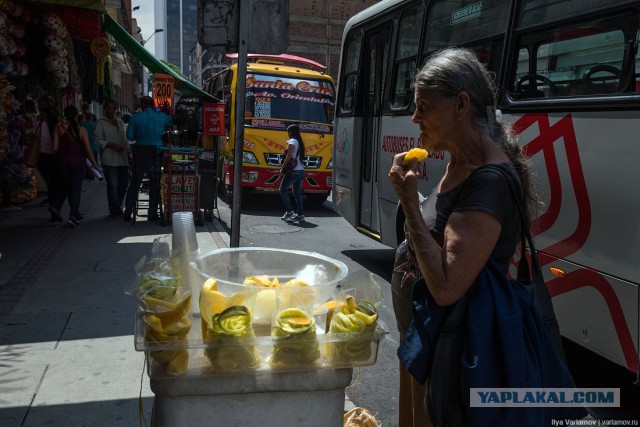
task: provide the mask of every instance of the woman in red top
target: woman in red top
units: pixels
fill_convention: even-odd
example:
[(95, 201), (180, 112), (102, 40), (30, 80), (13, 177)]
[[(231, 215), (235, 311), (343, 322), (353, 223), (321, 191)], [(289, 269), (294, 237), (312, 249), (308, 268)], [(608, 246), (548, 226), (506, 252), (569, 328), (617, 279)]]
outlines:
[(67, 197), (70, 208), (70, 216), (67, 224), (77, 228), (83, 218), (79, 211), (80, 198), (85, 168), (85, 161), (88, 156), (93, 166), (97, 167), (96, 161), (90, 148), (89, 138), (86, 129), (79, 126), (77, 119), (78, 111), (75, 106), (69, 105), (64, 110), (65, 122), (58, 124), (55, 129), (53, 137), (53, 146), (59, 170), (60, 182), (60, 193), (53, 202), (50, 208), (52, 215), (60, 216), (60, 210)]

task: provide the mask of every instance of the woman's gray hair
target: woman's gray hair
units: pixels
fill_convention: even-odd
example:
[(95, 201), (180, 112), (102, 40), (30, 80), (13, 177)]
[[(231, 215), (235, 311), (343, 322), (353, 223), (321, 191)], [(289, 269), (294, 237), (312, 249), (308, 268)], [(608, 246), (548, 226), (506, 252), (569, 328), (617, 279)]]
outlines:
[(513, 163), (519, 174), (522, 185), (526, 203), (530, 214), (534, 215), (538, 200), (535, 191), (531, 164), (524, 156), (511, 129), (503, 124), (496, 116), (501, 114), (496, 108), (497, 100), (497, 90), (491, 74), (478, 59), (474, 52), (463, 48), (449, 48), (437, 52), (427, 59), (425, 64), (417, 73), (415, 77), (414, 86), (422, 89), (434, 90), (444, 96), (454, 96), (464, 90), (468, 95), (473, 108), (475, 122), (482, 130), (484, 139), (499, 144), (502, 149)]

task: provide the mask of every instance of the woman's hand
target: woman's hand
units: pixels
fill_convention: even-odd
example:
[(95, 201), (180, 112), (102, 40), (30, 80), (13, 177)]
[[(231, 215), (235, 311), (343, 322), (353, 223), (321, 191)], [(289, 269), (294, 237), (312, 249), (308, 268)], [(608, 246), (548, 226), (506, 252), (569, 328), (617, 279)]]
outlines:
[(418, 196), (418, 190), (417, 186), (418, 180), (418, 162), (416, 159), (412, 159), (409, 164), (403, 166), (403, 161), (407, 153), (407, 151), (394, 156), (391, 168), (388, 175), (391, 182), (403, 205), (407, 202), (410, 202), (417, 206)]

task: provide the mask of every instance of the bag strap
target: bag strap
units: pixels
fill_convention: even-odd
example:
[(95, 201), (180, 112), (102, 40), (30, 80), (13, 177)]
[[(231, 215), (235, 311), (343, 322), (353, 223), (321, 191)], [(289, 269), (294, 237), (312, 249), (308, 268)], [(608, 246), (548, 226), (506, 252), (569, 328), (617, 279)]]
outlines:
[[(524, 283), (530, 283), (532, 278), (534, 282), (544, 282), (541, 269), (531, 233), (524, 204), (524, 198), (518, 182), (512, 172), (501, 166), (497, 165), (486, 165), (486, 167), (499, 173), (504, 177), (508, 184), (511, 193), (515, 201), (521, 220), (521, 235), (522, 255), (518, 265), (518, 280)], [(524, 253), (527, 243), (531, 253), (531, 269)]]
[[(522, 192), (517, 190), (518, 185), (513, 173), (505, 168), (495, 165), (491, 165), (491, 169), (498, 171), (504, 176), (509, 184), (510, 189), (515, 199), (521, 217), (522, 227), (522, 235), (521, 235), (523, 251), (518, 267), (518, 281), (529, 285), (528, 290), (534, 305), (539, 312), (543, 320), (552, 345), (561, 361), (566, 364), (566, 358), (563, 349), (561, 336), (557, 319), (551, 299), (551, 296), (545, 284), (540, 266), (537, 252), (536, 252), (525, 214), (524, 199)], [(531, 251), (531, 264), (532, 276), (529, 276), (529, 265), (524, 254), (525, 236)]]

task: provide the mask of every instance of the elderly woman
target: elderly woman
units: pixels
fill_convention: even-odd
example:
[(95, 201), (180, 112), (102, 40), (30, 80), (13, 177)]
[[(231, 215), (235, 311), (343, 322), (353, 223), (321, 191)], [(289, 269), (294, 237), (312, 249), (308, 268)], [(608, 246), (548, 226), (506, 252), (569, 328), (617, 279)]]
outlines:
[[(510, 191), (509, 183), (502, 174), (487, 165), (496, 165), (512, 175), (522, 190), (528, 205), (532, 206), (535, 201), (530, 169), (519, 148), (507, 130), (496, 118), (496, 98), (494, 85), (488, 72), (472, 52), (462, 49), (448, 49), (434, 54), (415, 77), (415, 112), (411, 120), (420, 127), (422, 147), (429, 151), (447, 151), (451, 156), (443, 176), (421, 207), (419, 203), (417, 162), (414, 158), (407, 164), (402, 164), (406, 153), (396, 154), (389, 175), (406, 216), (407, 241), (401, 248), (403, 259), (414, 263), (414, 274), (423, 278), (429, 293), (439, 306), (451, 306), (460, 300), (470, 288), (491, 256), (505, 267), (515, 251), (521, 228), (521, 221), (516, 202)], [(425, 425), (424, 388), (401, 368), (401, 399), (406, 402), (400, 410), (401, 425)], [(411, 315), (411, 286), (397, 280), (393, 285), (394, 307), (399, 324), (407, 325)]]

